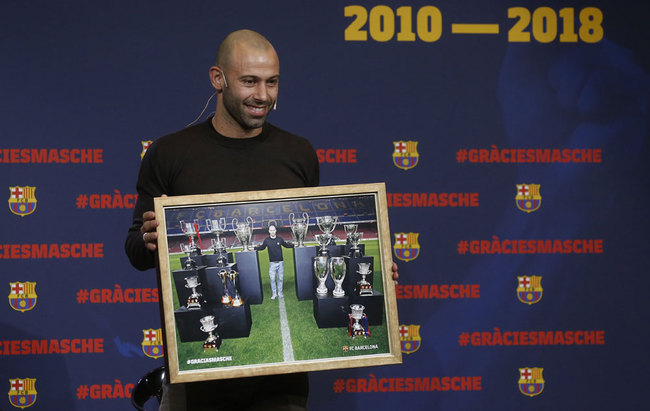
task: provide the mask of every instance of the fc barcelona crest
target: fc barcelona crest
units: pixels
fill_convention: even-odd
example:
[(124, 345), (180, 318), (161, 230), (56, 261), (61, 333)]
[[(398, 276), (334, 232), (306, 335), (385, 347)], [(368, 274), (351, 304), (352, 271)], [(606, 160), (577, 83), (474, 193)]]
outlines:
[(540, 194), (540, 184), (516, 184), (516, 195), (515, 199), (517, 208), (525, 212), (529, 213), (538, 210), (540, 207), (542, 198)]
[(407, 262), (413, 260), (419, 256), (420, 248), (418, 241), (419, 233), (411, 233), (395, 233), (395, 242), (393, 247), (395, 256), (399, 259)]
[(420, 325), (399, 325), (399, 331), (401, 347), (401, 351), (406, 354), (410, 354), (413, 353), (419, 349), (421, 344), (421, 338), (419, 334)]
[(394, 165), (399, 168), (406, 170), (413, 168), (418, 165), (419, 158), (419, 154), (417, 151), (417, 141), (394, 141), (394, 151), (392, 156)]
[(155, 330), (153, 329), (143, 329), (143, 334), (142, 349), (146, 356), (156, 359), (161, 357), (164, 355), (163, 348), (162, 330), (160, 328)]
[(542, 276), (517, 276), (517, 298), (523, 303), (531, 305), (540, 301), (542, 297), (543, 291), (541, 284)]
[(9, 187), (10, 194), (8, 202), (10, 210), (15, 214), (22, 217), (29, 215), (35, 211), (37, 202), (35, 195), (35, 191), (36, 187), (24, 186), (25, 187), (17, 186)]
[(8, 297), (10, 306), (15, 310), (23, 312), (30, 310), (35, 306), (37, 299), (37, 295), (35, 291), (36, 282), (9, 282), (10, 290)]
[(154, 141), (150, 140), (146, 140), (148, 141), (141, 141), (142, 145), (141, 159), (143, 159), (144, 155), (145, 155), (147, 150), (152, 143)]
[(23, 409), (32, 405), (36, 402), (37, 390), (36, 392), (35, 385), (36, 379), (30, 378), (18, 378), (14, 379), (9, 379), (10, 387), (8, 394), (10, 403), (15, 407)]
[(525, 395), (532, 397), (538, 395), (543, 391), (545, 382), (542, 375), (543, 368), (531, 368), (528, 367), (524, 368), (519, 368), (520, 375), (518, 383), (520, 392)]

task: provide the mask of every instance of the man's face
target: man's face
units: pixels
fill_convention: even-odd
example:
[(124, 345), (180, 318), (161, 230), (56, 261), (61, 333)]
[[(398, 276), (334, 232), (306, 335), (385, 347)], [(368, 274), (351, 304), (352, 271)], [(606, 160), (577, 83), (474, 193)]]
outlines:
[(271, 238), (275, 238), (276, 236), (276, 227), (274, 226), (270, 226), (269, 229), (269, 233)]
[(242, 47), (233, 51), (231, 63), (224, 71), (228, 86), (223, 88), (223, 101), (226, 112), (224, 116), (230, 127), (238, 128), (245, 133), (261, 128), (265, 121), (268, 114), (277, 98), (279, 79), (279, 62), (276, 54), (272, 49), (266, 50), (253, 50)]

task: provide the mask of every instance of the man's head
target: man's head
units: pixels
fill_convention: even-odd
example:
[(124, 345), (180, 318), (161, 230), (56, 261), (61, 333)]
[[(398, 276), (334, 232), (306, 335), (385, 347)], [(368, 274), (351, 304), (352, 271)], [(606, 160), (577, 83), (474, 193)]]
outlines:
[(276, 237), (276, 233), (277, 231), (275, 226), (274, 225), (270, 225), (268, 230), (271, 238), (275, 238)]
[(213, 86), (218, 91), (217, 108), (213, 123), (217, 131), (228, 137), (252, 137), (259, 134), (269, 112), (275, 103), (277, 97), (279, 81), (279, 59), (273, 47), (268, 40), (258, 33), (250, 30), (239, 30), (228, 35), (220, 45), (217, 55), (216, 64), (210, 68), (210, 79)]

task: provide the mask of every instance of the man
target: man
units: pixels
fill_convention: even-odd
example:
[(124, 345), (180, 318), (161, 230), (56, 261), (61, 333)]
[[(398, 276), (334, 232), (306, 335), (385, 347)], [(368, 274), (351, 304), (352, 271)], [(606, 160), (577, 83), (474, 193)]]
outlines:
[[(152, 268), (156, 265), (157, 230), (158, 222), (153, 211), (153, 198), (162, 195), (182, 195), (317, 186), (319, 182), (319, 165), (314, 149), (308, 141), (278, 128), (266, 122), (266, 117), (277, 101), (279, 81), (279, 59), (271, 43), (258, 33), (248, 30), (239, 30), (228, 35), (219, 47), (216, 64), (209, 69), (210, 80), (217, 93), (217, 113), (208, 121), (158, 139), (149, 147), (141, 165), (137, 185), (139, 197), (134, 210), (133, 224), (128, 233), (125, 248), (131, 263), (140, 270)], [(273, 409), (290, 410), (306, 408), (308, 381), (306, 373), (245, 378), (184, 384), (187, 410)], [(166, 389), (166, 400), (178, 401), (182, 394), (181, 386), (175, 384)], [(182, 409), (175, 403), (171, 409)]]
[[(269, 276), (271, 284), (272, 294), (271, 299), (283, 298), (283, 279), (284, 267), (283, 256), (281, 247), (294, 248), (294, 245), (288, 243), (282, 238), (277, 236), (277, 230), (275, 225), (270, 225), (268, 231), (270, 236), (265, 239), (261, 245), (256, 247), (256, 250), (260, 251), (266, 249), (268, 246), (269, 262)], [(277, 277), (277, 286), (276, 283), (276, 275)]]

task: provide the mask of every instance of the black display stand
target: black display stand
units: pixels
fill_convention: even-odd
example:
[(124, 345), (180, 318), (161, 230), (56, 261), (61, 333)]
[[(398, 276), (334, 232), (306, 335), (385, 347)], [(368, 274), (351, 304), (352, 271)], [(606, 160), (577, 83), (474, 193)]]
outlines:
[(248, 304), (261, 304), (263, 301), (263, 296), (262, 285), (259, 262), (256, 251), (240, 251), (235, 253), (236, 264), (237, 264), (239, 275), (239, 288), (241, 295), (248, 298)]
[(299, 301), (312, 299), (314, 294), (313, 277), (313, 259), (316, 255), (317, 246), (307, 246), (303, 247), (294, 247), (294, 262), (295, 276), (296, 294)]
[(314, 317), (319, 328), (333, 328), (346, 327), (349, 322), (349, 306), (350, 304), (348, 295), (337, 299), (330, 294), (329, 292), (327, 296), (313, 296), (313, 305)]
[[(207, 255), (202, 255), (202, 264), (211, 267), (222, 266), (224, 265), (221, 265), (217, 264), (217, 260), (218, 254), (211, 254)], [(234, 261), (233, 254), (232, 252), (228, 252), (226, 253), (228, 264), (232, 264)]]

